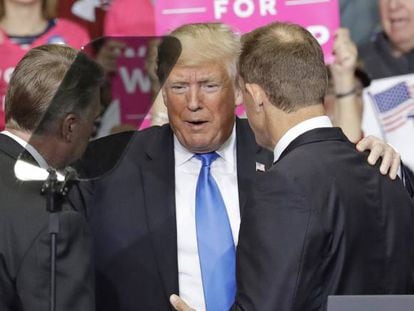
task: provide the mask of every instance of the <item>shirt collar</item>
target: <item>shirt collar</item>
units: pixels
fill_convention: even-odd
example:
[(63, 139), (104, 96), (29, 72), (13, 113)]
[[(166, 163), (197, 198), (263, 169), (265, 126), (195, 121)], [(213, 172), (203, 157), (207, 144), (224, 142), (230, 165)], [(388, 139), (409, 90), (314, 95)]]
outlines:
[(24, 140), (23, 139), (8, 131), (2, 131), (0, 133), (5, 135), (11, 138), (29, 152), (31, 155), (36, 161), (41, 168), (47, 169), (50, 167), (49, 166), (46, 161), (43, 157), (34, 147)]
[[(218, 154), (224, 161), (229, 163), (230, 165), (234, 165), (236, 162), (236, 135), (235, 124), (234, 124), (232, 132), (229, 138), (222, 144), (218, 150), (215, 150)], [(190, 160), (194, 157), (194, 153), (185, 148), (179, 141), (175, 134), (174, 136), (175, 161), (175, 166), (180, 166)]]
[(301, 122), (296, 125), (288, 130), (282, 137), (278, 142), (274, 150), (274, 163), (278, 160), (283, 152), (289, 145), (295, 139), (302, 134), (316, 128), (332, 127), (332, 124), (328, 116), (320, 116), (319, 117), (315, 117)]

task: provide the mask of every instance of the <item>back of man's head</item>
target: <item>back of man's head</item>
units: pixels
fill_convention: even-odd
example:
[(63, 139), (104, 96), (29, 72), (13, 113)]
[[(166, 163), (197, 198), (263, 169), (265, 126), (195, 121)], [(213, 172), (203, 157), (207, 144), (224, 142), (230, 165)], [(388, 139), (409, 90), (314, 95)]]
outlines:
[(11, 77), (5, 102), (6, 124), (6, 128), (29, 132), (33, 132), (37, 126), (53, 98), (66, 73), (72, 64), (76, 57), (77, 51), (66, 46), (54, 45), (45, 45), (30, 50), (17, 65)]
[(93, 91), (100, 87), (103, 81), (103, 72), (100, 66), (83, 54), (67, 46), (59, 45), (45, 45), (30, 50), (18, 64), (13, 72), (6, 97), (5, 105), (6, 119), (6, 128), (31, 133), (35, 132), (39, 134), (46, 130), (50, 130), (53, 123), (67, 113), (72, 112), (82, 115), (86, 112)]
[(242, 77), (245, 83), (254, 83), (260, 85), (266, 93), (273, 105), (287, 112), (291, 112), (306, 106), (322, 103), (327, 87), (327, 73), (323, 57), (323, 53), (316, 39), (305, 29), (298, 25), (285, 23), (273, 23), (257, 29), (249, 33), (242, 38), (242, 49), (239, 68)]

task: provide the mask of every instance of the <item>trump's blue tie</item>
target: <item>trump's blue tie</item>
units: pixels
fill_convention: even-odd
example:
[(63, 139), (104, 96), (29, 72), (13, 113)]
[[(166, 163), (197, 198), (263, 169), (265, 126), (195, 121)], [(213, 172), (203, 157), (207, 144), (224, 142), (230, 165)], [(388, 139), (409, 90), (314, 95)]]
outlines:
[(213, 177), (210, 172), (210, 166), (213, 161), (218, 158), (218, 154), (214, 152), (203, 154), (197, 154), (196, 157), (202, 161), (202, 165), (198, 179), (196, 191), (196, 219), (197, 241), (206, 308), (207, 311), (228, 311), (234, 301), (236, 289), (235, 272), (235, 248), (229, 220), (224, 202), (219, 189)]

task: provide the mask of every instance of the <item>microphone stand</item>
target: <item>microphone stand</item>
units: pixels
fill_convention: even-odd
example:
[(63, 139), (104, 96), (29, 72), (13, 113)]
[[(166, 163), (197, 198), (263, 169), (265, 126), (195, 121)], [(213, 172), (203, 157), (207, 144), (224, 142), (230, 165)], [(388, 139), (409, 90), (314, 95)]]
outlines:
[(66, 172), (65, 179), (63, 182), (59, 182), (57, 178), (57, 172), (53, 169), (48, 169), (49, 176), (43, 185), (41, 190), (41, 194), (46, 196), (46, 209), (49, 213), (49, 218), (48, 227), (50, 238), (50, 278), (49, 301), (49, 311), (56, 311), (56, 264), (57, 242), (57, 237), (60, 229), (59, 214), (61, 212), (64, 199), (70, 189), (70, 182), (76, 178), (76, 171), (72, 169)]

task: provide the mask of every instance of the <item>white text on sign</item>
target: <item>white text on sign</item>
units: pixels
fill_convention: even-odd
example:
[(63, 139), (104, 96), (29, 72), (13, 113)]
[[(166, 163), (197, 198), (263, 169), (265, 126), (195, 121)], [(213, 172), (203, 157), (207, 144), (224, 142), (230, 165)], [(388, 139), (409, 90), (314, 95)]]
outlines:
[[(276, 6), (276, 0), (261, 0), (257, 1), (251, 0), (235, 0), (231, 8), (236, 16), (240, 18), (247, 18), (252, 16), (255, 12), (258, 9), (261, 16), (274, 15), (277, 13)], [(229, 4), (229, 0), (214, 0), (214, 13), (215, 19), (221, 19), (228, 11)]]

